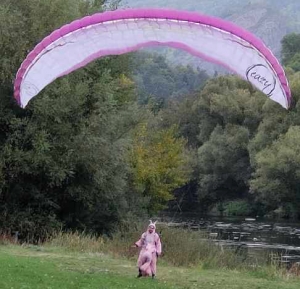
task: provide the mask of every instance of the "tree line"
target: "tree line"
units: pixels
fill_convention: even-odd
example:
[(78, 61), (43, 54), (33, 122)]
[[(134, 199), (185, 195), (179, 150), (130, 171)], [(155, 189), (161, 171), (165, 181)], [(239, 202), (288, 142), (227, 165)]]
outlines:
[[(179, 123), (179, 130), (182, 136), (188, 140), (189, 147), (194, 151), (196, 160), (193, 171), (194, 178), (188, 185), (176, 191), (177, 200), (184, 199), (183, 207), (191, 208), (191, 202), (198, 202), (195, 210), (204, 213), (212, 211), (234, 215), (246, 215), (291, 218), (300, 218), (300, 200), (299, 171), (300, 165), (299, 152), (300, 128), (299, 109), (300, 67), (298, 63), (300, 52), (300, 35), (294, 33), (286, 36), (282, 39), (282, 59), (290, 84), (293, 100), (290, 110), (284, 110), (277, 104), (267, 98), (247, 83), (234, 76), (222, 76), (209, 80), (201, 91), (189, 97), (181, 103), (172, 103), (166, 110), (166, 122), (173, 123)], [(190, 197), (196, 193), (196, 197)]]
[(6, 232), (19, 232), (21, 237), (30, 240), (43, 239), (57, 229), (75, 229), (107, 234), (116, 226), (137, 218), (155, 214), (172, 205), (172, 199), (184, 199), (191, 194), (193, 202), (186, 200), (187, 208), (204, 213), (217, 206), (220, 211), (233, 207), (234, 202), (243, 202), (243, 213), (260, 214), (281, 210), (285, 216), (295, 216), (299, 213), (300, 197), (298, 181), (300, 174), (299, 146), (300, 132), (298, 112), (298, 96), (300, 92), (299, 73), (297, 67), (297, 35), (289, 35), (283, 41), (283, 59), (286, 66), (293, 94), (292, 110), (287, 111), (270, 101), (245, 81), (230, 75), (209, 79), (204, 71), (186, 66), (171, 67), (161, 56), (144, 52), (100, 59), (81, 69), (52, 83), (30, 102), (26, 109), (19, 108), (13, 98), (13, 82), (16, 71), (28, 52), (47, 34), (64, 24), (85, 15), (106, 9), (107, 1), (61, 0), (2, 0), (0, 6), (0, 23), (2, 28), (0, 36), (0, 149), (0, 229)]

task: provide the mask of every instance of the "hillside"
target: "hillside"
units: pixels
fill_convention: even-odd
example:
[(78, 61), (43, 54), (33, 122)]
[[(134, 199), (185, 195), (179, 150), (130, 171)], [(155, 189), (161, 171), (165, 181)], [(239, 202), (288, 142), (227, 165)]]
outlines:
[[(281, 39), (287, 34), (293, 32), (300, 32), (300, 1), (296, 0), (209, 0), (188, 0), (184, 1), (176, 0), (125, 0), (121, 3), (126, 7), (147, 7), (180, 9), (200, 12), (219, 17), (230, 21), (250, 31), (263, 40), (276, 56), (280, 58), (281, 44)], [(167, 58), (173, 62), (186, 64), (191, 63), (197, 66), (208, 69), (207, 64), (185, 53), (167, 49), (168, 50), (161, 50), (165, 53)], [(213, 66), (212, 70), (216, 69)], [(211, 64), (209, 66), (211, 71)]]

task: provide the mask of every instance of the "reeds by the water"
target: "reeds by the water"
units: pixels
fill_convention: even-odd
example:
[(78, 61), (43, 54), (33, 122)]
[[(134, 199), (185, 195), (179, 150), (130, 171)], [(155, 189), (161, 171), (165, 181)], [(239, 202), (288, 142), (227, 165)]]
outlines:
[[(161, 259), (164, 263), (175, 266), (196, 267), (215, 269), (224, 269), (247, 270), (270, 276), (280, 276), (290, 274), (285, 268), (282, 268), (278, 262), (274, 262), (274, 258), (267, 256), (259, 260), (251, 259), (245, 254), (241, 252), (217, 245), (214, 240), (211, 240), (208, 235), (202, 232), (185, 229), (171, 228), (164, 226), (160, 226), (160, 235), (163, 246), (163, 255)], [(138, 250), (131, 247), (140, 237), (143, 232), (146, 228), (138, 223), (129, 227), (121, 228), (113, 233), (110, 237), (98, 236), (82, 232), (59, 232), (51, 236), (42, 246), (59, 247), (75, 252), (103, 253), (118, 257), (134, 260), (138, 257)], [(0, 235), (0, 244), (14, 243), (13, 239), (5, 235)]]
[(74, 252), (93, 252), (91, 253), (100, 252), (104, 249), (104, 240), (102, 237), (98, 237), (92, 234), (87, 234), (89, 233), (74, 231), (76, 232), (64, 232), (60, 231), (55, 234), (45, 242), (44, 246), (50, 246), (66, 248), (67, 249)]

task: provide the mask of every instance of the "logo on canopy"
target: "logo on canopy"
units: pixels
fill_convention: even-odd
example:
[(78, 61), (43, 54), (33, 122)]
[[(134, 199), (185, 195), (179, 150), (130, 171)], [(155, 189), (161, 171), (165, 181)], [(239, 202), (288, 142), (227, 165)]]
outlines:
[(275, 89), (276, 85), (276, 79), (273, 74), (270, 70), (269, 68), (262, 64), (258, 64), (252, 66), (248, 68), (246, 74), (248, 81), (255, 85), (257, 87), (270, 97)]

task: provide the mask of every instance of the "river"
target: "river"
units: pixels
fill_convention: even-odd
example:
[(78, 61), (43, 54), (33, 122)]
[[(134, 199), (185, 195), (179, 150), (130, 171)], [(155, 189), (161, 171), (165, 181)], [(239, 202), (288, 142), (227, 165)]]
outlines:
[(206, 232), (213, 241), (221, 246), (225, 246), (234, 250), (244, 250), (249, 256), (257, 259), (267, 255), (271, 255), (282, 264), (291, 264), (300, 262), (300, 223), (277, 220), (271, 220), (251, 218), (221, 218), (211, 217), (205, 218), (190, 214), (173, 214), (165, 213), (160, 216), (159, 220), (171, 227), (183, 227)]

